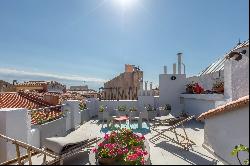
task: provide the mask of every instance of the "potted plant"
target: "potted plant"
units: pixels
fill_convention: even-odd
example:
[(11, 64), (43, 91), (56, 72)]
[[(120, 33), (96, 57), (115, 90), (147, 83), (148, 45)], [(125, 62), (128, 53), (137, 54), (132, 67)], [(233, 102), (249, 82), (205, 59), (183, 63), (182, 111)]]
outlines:
[(186, 86), (186, 93), (191, 94), (193, 94), (193, 89), (195, 84), (193, 83), (195, 82), (190, 82), (192, 83), (188, 83)]
[(222, 81), (215, 81), (217, 82), (213, 84), (213, 88), (212, 89), (215, 93), (219, 93), (220, 94), (224, 93), (224, 82)]
[(137, 116), (137, 110), (134, 106), (129, 109), (131, 117), (132, 116)]
[(82, 124), (84, 121), (88, 121), (89, 119), (89, 112), (88, 114), (86, 103), (80, 103), (79, 106), (80, 111), (81, 115), (81, 120)]
[(249, 165), (249, 159), (244, 160), (242, 164), (242, 161), (241, 161), (239, 156), (240, 152), (244, 152), (249, 153), (249, 148), (241, 144), (236, 146), (235, 147), (232, 151), (231, 154), (232, 156), (236, 156), (238, 161), (240, 165)]
[(171, 111), (171, 105), (170, 104), (166, 104), (163, 108), (163, 109), (160, 110), (160, 115), (163, 116), (167, 116)]
[(91, 151), (95, 153), (95, 156), (98, 164), (103, 165), (144, 165), (147, 160), (148, 160), (149, 156), (148, 150), (146, 146), (145, 145), (145, 138), (142, 134), (141, 136), (134, 133), (131, 130), (127, 129), (120, 129), (117, 131), (113, 131), (109, 134), (105, 134), (104, 139)]
[(98, 114), (98, 118), (99, 120), (103, 120), (103, 113), (105, 110), (105, 108), (102, 104), (99, 108)]
[(127, 114), (126, 111), (126, 105), (120, 105), (122, 106), (118, 106), (119, 115), (121, 116), (125, 116)]
[(201, 94), (205, 92), (204, 91), (203, 87), (202, 87), (197, 83), (195, 83), (193, 87), (193, 93), (197, 94)]

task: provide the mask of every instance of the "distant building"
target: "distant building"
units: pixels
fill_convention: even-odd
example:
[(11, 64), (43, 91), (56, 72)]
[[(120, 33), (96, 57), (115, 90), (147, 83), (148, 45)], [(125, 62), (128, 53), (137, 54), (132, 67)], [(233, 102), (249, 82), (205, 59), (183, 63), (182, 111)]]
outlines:
[(15, 85), (16, 89), (17, 92), (23, 90), (35, 91), (40, 92), (46, 92), (61, 93), (65, 93), (66, 91), (66, 86), (61, 84), (61, 83), (54, 81), (31, 81), (27, 82), (21, 83)]
[(88, 91), (88, 85), (83, 85), (85, 86), (70, 86), (70, 89), (68, 90), (73, 91)]
[(0, 80), (0, 92), (15, 92), (15, 86), (14, 85), (9, 83), (2, 80)]
[(125, 72), (120, 74), (120, 75), (109, 81), (105, 83), (104, 82), (104, 87), (102, 89), (102, 95), (101, 99), (104, 100), (134, 100), (138, 99), (138, 94), (140, 87), (140, 82), (143, 81), (143, 71), (140, 70), (139, 67), (135, 67), (134, 65), (125, 64)]

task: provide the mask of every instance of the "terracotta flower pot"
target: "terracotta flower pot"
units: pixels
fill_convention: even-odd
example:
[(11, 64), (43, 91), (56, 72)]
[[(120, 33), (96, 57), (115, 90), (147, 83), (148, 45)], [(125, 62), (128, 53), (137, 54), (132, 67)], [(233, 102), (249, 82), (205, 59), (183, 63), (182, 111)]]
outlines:
[(110, 158), (100, 158), (99, 160), (98, 158), (98, 163), (101, 165), (116, 165), (116, 163), (114, 159)]
[(217, 87), (215, 88), (212, 89), (217, 93), (224, 93), (224, 87)]
[(192, 94), (193, 94), (193, 88), (191, 87), (187, 87), (186, 90), (187, 93)]

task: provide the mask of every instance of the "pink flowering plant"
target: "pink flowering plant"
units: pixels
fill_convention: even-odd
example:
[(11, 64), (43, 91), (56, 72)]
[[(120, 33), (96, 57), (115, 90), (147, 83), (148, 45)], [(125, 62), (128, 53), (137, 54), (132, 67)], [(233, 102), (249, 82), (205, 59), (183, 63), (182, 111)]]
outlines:
[(113, 131), (109, 134), (105, 134), (103, 142), (99, 143), (98, 148), (94, 148), (93, 150), (96, 154), (96, 158), (99, 159), (112, 159), (116, 164), (127, 165), (144, 165), (145, 163), (145, 157), (148, 153), (145, 149), (144, 143), (145, 137), (134, 134), (131, 130), (127, 129), (120, 129), (117, 131)]

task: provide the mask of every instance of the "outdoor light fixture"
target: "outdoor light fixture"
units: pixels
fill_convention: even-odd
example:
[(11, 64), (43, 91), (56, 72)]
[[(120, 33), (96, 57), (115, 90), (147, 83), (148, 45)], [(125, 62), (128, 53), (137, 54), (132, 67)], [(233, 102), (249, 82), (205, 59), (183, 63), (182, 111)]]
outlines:
[(171, 79), (172, 80), (176, 80), (176, 76), (172, 76)]

